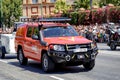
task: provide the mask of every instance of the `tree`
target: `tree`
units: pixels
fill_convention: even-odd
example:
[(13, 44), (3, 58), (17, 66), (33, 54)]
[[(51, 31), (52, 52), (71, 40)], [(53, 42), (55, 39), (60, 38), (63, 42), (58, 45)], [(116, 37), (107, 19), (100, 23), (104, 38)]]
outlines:
[(2, 9), (3, 7), (2, 12), (3, 10), (3, 14), (4, 18), (3, 16), (3, 22), (6, 26), (11, 27), (12, 26), (14, 21), (18, 21), (20, 16), (22, 15), (22, 9), (21, 4), (22, 6), (22, 0), (3, 0), (3, 4)]
[(102, 6), (106, 6), (107, 4), (111, 4), (109, 3), (116, 5), (114, 6), (119, 6), (120, 5), (120, 1), (118, 0), (100, 0), (99, 5)]
[(70, 6), (66, 4), (66, 0), (57, 0), (55, 4), (55, 13), (58, 13), (62, 11), (64, 13), (66, 13), (70, 8)]
[(75, 0), (74, 3), (74, 8), (77, 10), (79, 10), (79, 8), (85, 8), (86, 9), (90, 8), (90, 0)]

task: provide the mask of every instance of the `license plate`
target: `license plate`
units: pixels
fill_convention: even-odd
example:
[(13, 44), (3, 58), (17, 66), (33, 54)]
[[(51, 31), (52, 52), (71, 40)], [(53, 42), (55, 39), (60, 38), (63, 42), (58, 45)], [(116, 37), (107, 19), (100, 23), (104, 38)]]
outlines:
[(87, 52), (87, 48), (77, 48), (79, 49), (74, 49), (75, 54), (77, 52)]
[(77, 59), (84, 59), (84, 55), (77, 55)]

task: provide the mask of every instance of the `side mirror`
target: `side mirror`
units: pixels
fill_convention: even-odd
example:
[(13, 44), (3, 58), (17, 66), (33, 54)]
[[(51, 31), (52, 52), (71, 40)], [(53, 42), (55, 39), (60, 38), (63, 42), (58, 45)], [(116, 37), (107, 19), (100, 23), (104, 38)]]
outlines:
[(36, 35), (32, 35), (32, 39), (37, 40), (38, 40), (38, 36)]

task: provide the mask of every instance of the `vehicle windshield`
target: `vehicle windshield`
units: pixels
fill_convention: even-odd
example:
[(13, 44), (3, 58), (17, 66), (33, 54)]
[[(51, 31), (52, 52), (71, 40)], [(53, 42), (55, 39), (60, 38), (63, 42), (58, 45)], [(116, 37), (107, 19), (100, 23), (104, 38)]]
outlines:
[(70, 36), (78, 36), (78, 34), (72, 26), (65, 27), (57, 26), (56, 27), (52, 27), (44, 29), (43, 32), (43, 36), (46, 37), (57, 37)]

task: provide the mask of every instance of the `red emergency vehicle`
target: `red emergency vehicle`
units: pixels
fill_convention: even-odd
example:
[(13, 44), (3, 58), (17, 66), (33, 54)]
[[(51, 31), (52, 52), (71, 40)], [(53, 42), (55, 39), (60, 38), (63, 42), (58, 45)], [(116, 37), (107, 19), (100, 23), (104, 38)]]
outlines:
[(17, 59), (18, 59), (20, 64), (22, 65), (26, 65), (28, 61), (28, 59), (32, 59), (38, 61), (42, 64), (42, 67), (45, 72), (52, 71), (53, 71), (57, 64), (66, 65), (66, 66), (69, 65), (73, 66), (74, 65), (82, 65), (86, 68), (84, 69), (90, 70), (94, 68), (96, 55), (98, 54), (98, 50), (97, 46), (94, 42), (83, 37), (78, 35), (78, 34), (72, 26), (66, 23), (62, 23), (67, 21), (71, 19), (63, 18), (51, 18), (33, 19), (27, 18), (22, 20), (26, 21), (30, 21), (26, 23), (26, 22), (19, 27), (16, 33), (15, 42), (15, 47), (17, 54)]

